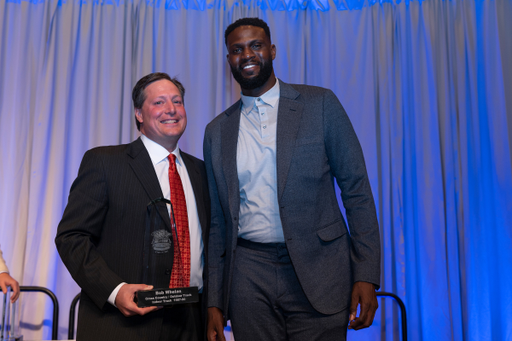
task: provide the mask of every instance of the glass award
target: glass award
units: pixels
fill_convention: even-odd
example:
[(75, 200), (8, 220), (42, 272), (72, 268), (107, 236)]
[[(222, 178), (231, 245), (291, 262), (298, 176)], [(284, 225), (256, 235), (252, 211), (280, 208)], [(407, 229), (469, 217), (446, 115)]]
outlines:
[[(138, 307), (159, 306), (167, 306), (177, 304), (194, 303), (199, 301), (198, 287), (169, 288), (170, 279), (173, 265), (174, 247), (180, 247), (173, 244), (173, 239), (172, 234), (177, 233), (173, 210), (171, 202), (163, 197), (150, 202), (147, 207), (145, 226), (143, 260), (142, 283), (152, 285), (154, 289), (138, 291), (136, 299)], [(166, 205), (170, 205), (171, 209), (171, 215), (169, 216), (169, 212)], [(171, 218), (171, 224), (169, 224), (169, 217)]]

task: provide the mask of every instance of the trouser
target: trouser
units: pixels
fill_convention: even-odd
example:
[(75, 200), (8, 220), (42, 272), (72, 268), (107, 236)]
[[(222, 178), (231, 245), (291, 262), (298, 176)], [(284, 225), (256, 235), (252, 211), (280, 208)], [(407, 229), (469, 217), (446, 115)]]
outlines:
[(338, 313), (330, 315), (321, 314), (312, 307), (304, 293), (296, 275), (287, 250), (285, 243), (267, 244), (257, 243), (239, 239), (235, 260), (229, 305), (229, 314), (235, 341), (286, 341), (315, 341), (346, 340), (349, 312), (348, 308)]

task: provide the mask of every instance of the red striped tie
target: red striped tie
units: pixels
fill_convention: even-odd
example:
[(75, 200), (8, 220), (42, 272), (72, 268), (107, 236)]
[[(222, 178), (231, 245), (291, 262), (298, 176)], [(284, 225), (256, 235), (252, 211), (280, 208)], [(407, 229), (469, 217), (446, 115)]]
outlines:
[[(173, 208), (176, 225), (176, 230), (173, 226), (173, 235), (174, 252), (173, 265), (169, 287), (171, 288), (182, 287), (190, 287), (190, 241), (186, 201), (181, 180), (176, 168), (176, 156), (172, 153), (168, 156), (169, 162), (169, 178), (171, 197), (171, 201)], [(173, 221), (171, 214), (171, 226)], [(177, 237), (175, 231), (177, 231)]]

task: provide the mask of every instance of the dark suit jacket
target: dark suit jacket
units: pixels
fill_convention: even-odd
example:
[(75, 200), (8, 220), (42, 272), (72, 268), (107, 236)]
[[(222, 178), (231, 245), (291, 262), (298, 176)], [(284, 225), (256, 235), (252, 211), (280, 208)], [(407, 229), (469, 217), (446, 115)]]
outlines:
[[(336, 313), (348, 307), (353, 281), (364, 281), (380, 285), (380, 238), (375, 206), (360, 145), (348, 117), (338, 99), (330, 90), (304, 85), (292, 85), (280, 82), (280, 98), (278, 110), (276, 149), (278, 201), (285, 240), (295, 271), (309, 301), (316, 310), (325, 314)], [(212, 205), (212, 218), (209, 243), (209, 306), (220, 307), (226, 315), (236, 247), (240, 200), (236, 161), (237, 142), (240, 118), (240, 100), (214, 119), (206, 128), (204, 143), (204, 155)], [(349, 233), (335, 196), (334, 179), (340, 187), (350, 229)]]
[[(60, 256), (74, 279), (82, 289), (79, 313), (77, 335), (79, 339), (114, 340), (157, 340), (162, 322), (163, 309), (143, 316), (125, 317), (106, 300), (119, 283), (124, 282), (133, 284), (142, 282), (142, 261), (146, 213), (147, 204), (152, 200), (163, 197), (161, 189), (148, 153), (140, 138), (130, 144), (95, 148), (85, 153), (78, 175), (71, 188), (68, 203), (57, 231), (56, 243)], [(202, 233), (205, 255), (207, 254), (210, 207), (204, 162), (181, 151), (190, 178), (195, 196)], [(203, 294), (207, 292), (207, 257), (204, 257), (205, 263)], [(169, 215), (165, 207), (161, 213), (165, 223), (170, 225)], [(170, 278), (170, 269), (161, 269), (162, 276), (167, 276), (167, 283)]]

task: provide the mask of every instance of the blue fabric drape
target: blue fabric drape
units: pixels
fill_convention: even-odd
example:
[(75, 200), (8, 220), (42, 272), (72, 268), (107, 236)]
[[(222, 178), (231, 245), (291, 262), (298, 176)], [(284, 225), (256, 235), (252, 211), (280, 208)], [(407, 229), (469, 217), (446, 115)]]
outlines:
[[(165, 0), (45, 0), (23, 1), (0, 0), (0, 245), (12, 275), (24, 285), (42, 285), (56, 292), (61, 305), (59, 338), (67, 336), (68, 306), (79, 290), (58, 257), (53, 240), (83, 153), (88, 149), (100, 145), (126, 143), (136, 138), (130, 89), (141, 76), (157, 70), (177, 76), (187, 89), (185, 101), (189, 122), (179, 147), (201, 158), (204, 126), (239, 97), (239, 88), (231, 76), (225, 57), (224, 30), (232, 21), (244, 16), (259, 16), (268, 22), (278, 53), (274, 65), (278, 77), (287, 82), (322, 86), (333, 89), (349, 114), (362, 145), (377, 206), (382, 238), (382, 290), (396, 293), (407, 304), (410, 340), (507, 340), (512, 338), (512, 270), (512, 65), (512, 2), (508, 0), (427, 0), (423, 1), (293, 0)], [(50, 303), (39, 297), (21, 298), (21, 316), (24, 339), (50, 339)], [(400, 340), (398, 307), (384, 299), (371, 329), (349, 333), (349, 339), (376, 340)]]

